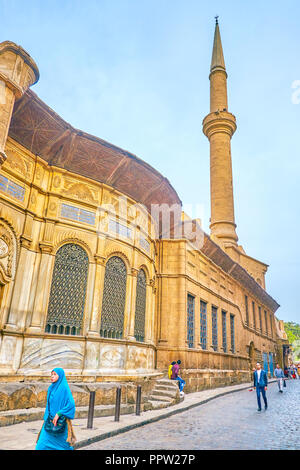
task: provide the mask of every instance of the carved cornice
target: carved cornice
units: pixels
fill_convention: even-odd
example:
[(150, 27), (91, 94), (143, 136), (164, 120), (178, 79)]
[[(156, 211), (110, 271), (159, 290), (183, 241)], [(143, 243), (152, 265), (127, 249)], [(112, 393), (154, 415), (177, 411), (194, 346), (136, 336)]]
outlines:
[(0, 166), (2, 166), (2, 164), (6, 161), (7, 157), (5, 153), (6, 152), (4, 152), (0, 150)]
[(53, 250), (53, 244), (48, 242), (42, 241), (44, 242), (39, 242), (39, 246), (42, 253), (48, 254), (52, 254)]
[(20, 238), (20, 242), (21, 246), (29, 249), (30, 248), (32, 243), (32, 239), (29, 237), (27, 237), (23, 235)]

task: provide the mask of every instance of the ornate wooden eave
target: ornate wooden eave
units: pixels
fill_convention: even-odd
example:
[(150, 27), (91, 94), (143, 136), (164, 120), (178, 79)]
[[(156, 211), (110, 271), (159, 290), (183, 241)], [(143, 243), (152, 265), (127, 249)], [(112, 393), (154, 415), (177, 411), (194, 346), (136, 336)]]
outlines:
[(181, 206), (181, 202), (175, 190), (166, 178), (148, 164), (133, 154), (99, 138), (76, 129), (66, 122), (50, 108), (32, 91), (28, 90), (21, 99), (15, 103), (9, 132), (9, 136), (34, 154), (39, 156), (50, 164), (106, 184), (112, 187), (136, 201), (144, 205), (151, 211), (151, 204), (166, 204), (170, 205), (177, 204)]

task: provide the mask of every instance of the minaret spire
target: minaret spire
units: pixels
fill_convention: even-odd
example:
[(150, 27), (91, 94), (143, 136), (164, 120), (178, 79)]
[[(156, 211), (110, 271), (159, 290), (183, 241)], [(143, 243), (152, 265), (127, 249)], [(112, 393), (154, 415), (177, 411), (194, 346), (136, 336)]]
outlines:
[(216, 20), (210, 73), (209, 77), (210, 81), (210, 113), (203, 119), (203, 132), (208, 137), (210, 144), (210, 175), (211, 197), (211, 237), (225, 249), (229, 247), (237, 247), (237, 242), (238, 238), (235, 231), (234, 205), (232, 175), (231, 148), (231, 138), (236, 129), (236, 125), (235, 116), (228, 112), (227, 89), (227, 76), (219, 27), (218, 17), (215, 17)]
[(219, 68), (225, 71), (226, 71), (224, 58), (221, 40), (220, 32), (218, 22), (218, 16), (215, 17), (216, 21), (213, 48), (210, 71), (212, 72), (214, 70)]

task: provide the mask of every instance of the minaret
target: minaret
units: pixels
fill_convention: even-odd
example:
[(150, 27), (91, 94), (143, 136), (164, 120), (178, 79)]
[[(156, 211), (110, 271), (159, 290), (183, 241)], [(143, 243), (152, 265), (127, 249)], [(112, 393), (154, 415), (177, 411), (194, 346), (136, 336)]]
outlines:
[(231, 148), (231, 138), (236, 129), (236, 123), (235, 116), (228, 112), (227, 95), (227, 77), (218, 22), (218, 17), (216, 17), (215, 31), (210, 73), (209, 77), (210, 81), (210, 113), (203, 119), (203, 131), (209, 140), (210, 144), (210, 179), (211, 201), (211, 213), (210, 226), (212, 239), (224, 249), (232, 246), (237, 247), (237, 242), (238, 238), (235, 230), (234, 205), (232, 175)]

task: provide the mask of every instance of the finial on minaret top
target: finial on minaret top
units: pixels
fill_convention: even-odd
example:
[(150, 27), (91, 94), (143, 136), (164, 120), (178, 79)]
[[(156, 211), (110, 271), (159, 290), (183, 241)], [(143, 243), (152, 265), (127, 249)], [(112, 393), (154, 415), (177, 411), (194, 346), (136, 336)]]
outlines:
[(210, 72), (211, 70), (211, 72), (216, 69), (225, 71), (226, 74), (226, 72), (224, 59), (222, 46), (220, 33), (218, 21), (219, 16), (217, 14), (215, 17), (216, 22), (215, 25), (215, 30), (213, 48), (211, 64)]

